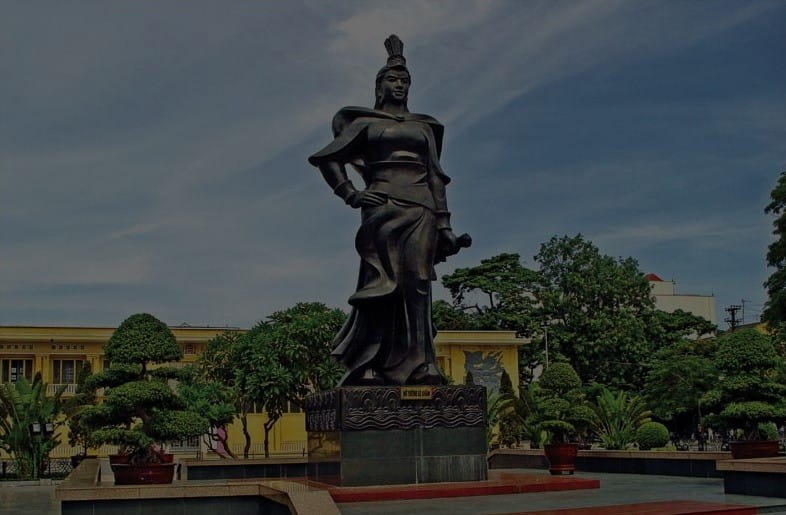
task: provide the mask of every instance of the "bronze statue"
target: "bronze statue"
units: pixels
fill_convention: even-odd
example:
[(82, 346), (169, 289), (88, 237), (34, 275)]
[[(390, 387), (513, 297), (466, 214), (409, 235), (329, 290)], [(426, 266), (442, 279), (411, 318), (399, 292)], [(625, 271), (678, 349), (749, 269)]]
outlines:
[[(472, 239), (466, 234), (456, 238), (451, 228), (444, 187), (451, 180), (443, 171), (439, 162), (444, 128), (438, 121), (427, 115), (410, 113), (406, 105), (411, 79), (403, 53), (403, 44), (397, 36), (392, 35), (384, 42), (389, 55), (386, 65), (376, 75), (375, 108), (345, 107), (335, 115), (332, 125), (334, 141), (310, 157), (309, 162), (318, 168), (333, 191), (353, 208), (360, 208), (362, 223), (354, 241), (361, 260), (357, 290), (349, 299), (353, 312), (336, 338), (333, 354), (347, 369), (340, 386), (373, 385), (444, 384), (446, 380), (437, 366), (433, 338), (436, 333), (431, 320), (431, 281), (436, 279), (434, 264), (470, 245)], [(362, 176), (367, 188), (358, 192), (347, 176), (345, 166), (349, 162)]]

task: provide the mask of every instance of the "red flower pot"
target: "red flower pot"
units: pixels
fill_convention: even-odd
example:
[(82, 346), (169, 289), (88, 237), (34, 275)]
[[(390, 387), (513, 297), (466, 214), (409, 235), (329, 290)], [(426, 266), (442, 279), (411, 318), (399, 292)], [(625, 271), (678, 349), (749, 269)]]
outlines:
[(553, 475), (559, 475), (564, 473), (573, 474), (575, 470), (575, 465), (578, 449), (578, 444), (574, 443), (556, 443), (545, 445), (544, 448), (545, 454), (549, 462), (549, 472)]
[(747, 441), (733, 441), (729, 443), (730, 450), (732, 454), (733, 459), (744, 459), (768, 457), (774, 457), (779, 455), (779, 440), (749, 440)]
[(115, 477), (115, 485), (121, 485), (144, 484), (168, 484), (172, 483), (176, 464), (173, 461), (174, 456), (171, 454), (161, 454), (162, 463), (155, 463), (133, 464), (129, 463), (131, 455), (109, 455), (110, 465)]

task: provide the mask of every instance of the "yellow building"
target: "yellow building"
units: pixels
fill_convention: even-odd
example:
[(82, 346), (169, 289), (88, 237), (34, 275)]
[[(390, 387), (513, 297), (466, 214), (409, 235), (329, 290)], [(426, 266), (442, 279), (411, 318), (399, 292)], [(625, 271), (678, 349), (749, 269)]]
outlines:
[[(77, 376), (84, 362), (88, 362), (94, 372), (101, 371), (108, 365), (104, 359), (103, 348), (116, 328), (106, 327), (58, 327), (0, 326), (0, 380), (5, 383), (12, 382), (23, 376), (30, 379), (40, 371), (50, 394), (62, 385), (66, 385), (64, 396), (74, 395)], [(469, 370), (475, 383), (496, 391), (503, 369), (508, 373), (516, 390), (518, 386), (518, 345), (524, 343), (511, 331), (441, 331), (435, 340), (439, 364), (445, 373), (457, 384), (463, 383)], [(270, 435), (270, 452), (277, 454), (294, 454), (303, 452), (306, 440), (304, 416), (294, 403), (275, 425)], [(210, 339), (226, 331), (243, 331), (237, 328), (219, 327), (194, 327), (184, 325), (170, 327), (183, 351), (183, 363), (194, 362)], [(262, 425), (266, 419), (265, 413), (250, 413), (247, 419), (252, 439), (251, 454), (262, 454), (264, 433)], [(240, 422), (236, 420), (228, 429), (230, 450), (241, 454), (245, 443)], [(195, 439), (172, 447), (173, 451), (205, 453), (206, 443)], [(52, 455), (67, 456), (76, 454), (77, 450), (69, 447), (65, 435), (61, 434), (61, 444)], [(112, 450), (106, 447), (102, 453)]]

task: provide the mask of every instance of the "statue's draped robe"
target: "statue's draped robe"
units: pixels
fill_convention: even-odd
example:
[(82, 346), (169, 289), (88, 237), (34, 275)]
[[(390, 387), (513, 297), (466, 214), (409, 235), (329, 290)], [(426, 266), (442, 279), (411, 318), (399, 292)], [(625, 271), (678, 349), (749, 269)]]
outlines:
[(436, 279), (433, 267), (437, 251), (437, 228), (439, 223), (435, 212), (447, 212), (444, 198), (435, 197), (429, 185), (435, 174), (444, 185), (451, 181), (442, 171), (439, 164), (443, 126), (429, 116), (407, 113), (399, 116), (361, 107), (349, 107), (341, 110), (333, 119), (334, 141), (308, 159), (315, 166), (328, 161), (351, 164), (362, 175), (368, 189), (387, 196), (387, 202), (379, 206), (361, 208), (362, 223), (354, 241), (361, 260), (356, 292), (349, 299), (352, 309), (349, 319), (336, 337), (333, 355), (348, 369), (340, 384), (345, 385), (360, 384), (364, 373), (371, 368), (389, 384), (418, 383), (416, 371), (425, 367), (438, 372), (433, 342), (435, 333), (431, 318), (431, 281)]

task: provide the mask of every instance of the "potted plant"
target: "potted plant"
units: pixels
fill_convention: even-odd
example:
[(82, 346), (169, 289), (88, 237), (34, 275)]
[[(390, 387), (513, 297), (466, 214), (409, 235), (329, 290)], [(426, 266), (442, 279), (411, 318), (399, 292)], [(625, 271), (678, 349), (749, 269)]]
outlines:
[(642, 398), (637, 395), (621, 391), (614, 392), (601, 385), (598, 391), (595, 403), (592, 407), (594, 414), (592, 422), (593, 429), (600, 439), (602, 447), (608, 450), (624, 450), (636, 441), (636, 435), (638, 430), (642, 425), (651, 421), (650, 417), (651, 413), (647, 408)]
[(570, 440), (578, 434), (580, 429), (587, 426), (591, 420), (592, 414), (581, 388), (582, 384), (580, 378), (570, 364), (557, 362), (548, 367), (538, 381), (532, 385), (533, 409), (525, 424), (533, 436), (545, 434), (548, 442), (544, 446), (544, 452), (550, 464), (549, 471), (554, 475), (565, 473), (573, 474), (575, 470), (575, 461), (579, 445)]
[(773, 456), (778, 456), (778, 441), (767, 434), (767, 428), (774, 423), (782, 423), (786, 418), (786, 386), (783, 375), (784, 362), (777, 352), (770, 337), (752, 329), (727, 333), (719, 338), (717, 349), (713, 358), (715, 365), (721, 374), (716, 387), (706, 393), (701, 400), (713, 410), (708, 419), (713, 425), (724, 430), (734, 430), (740, 440), (730, 442), (730, 449), (734, 459)]
[(104, 349), (106, 358), (112, 363), (110, 368), (89, 378), (87, 382), (94, 389), (101, 387), (108, 388), (103, 402), (86, 408), (81, 412), (82, 423), (91, 429), (92, 440), (98, 445), (106, 443), (119, 445), (119, 454), (109, 457), (116, 484), (170, 483), (173, 479), (174, 465), (172, 455), (162, 452), (161, 444), (204, 434), (209, 430), (208, 421), (200, 415), (186, 409), (186, 405), (167, 381), (177, 377), (178, 369), (166, 368), (151, 369), (149, 365), (180, 360), (182, 353), (172, 333), (166, 325), (149, 314), (135, 314), (126, 319), (113, 334)]

